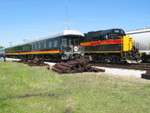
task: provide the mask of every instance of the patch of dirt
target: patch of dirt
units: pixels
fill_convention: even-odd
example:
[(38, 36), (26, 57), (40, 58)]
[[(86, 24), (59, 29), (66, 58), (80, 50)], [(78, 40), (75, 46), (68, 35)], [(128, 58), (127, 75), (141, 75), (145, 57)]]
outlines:
[(72, 107), (69, 106), (65, 111), (64, 113), (71, 113)]
[(27, 98), (39, 96), (42, 97), (58, 97), (60, 95), (58, 94), (54, 94), (50, 93), (48, 94), (44, 94), (46, 95), (40, 94), (26, 94), (22, 96), (14, 97), (4, 99), (0, 99), (0, 101), (4, 101), (8, 99), (12, 99), (23, 98)]

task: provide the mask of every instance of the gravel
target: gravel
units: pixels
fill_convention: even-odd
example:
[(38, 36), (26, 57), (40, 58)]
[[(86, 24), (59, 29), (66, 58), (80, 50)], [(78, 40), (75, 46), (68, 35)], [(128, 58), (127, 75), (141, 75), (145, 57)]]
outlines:
[[(123, 76), (129, 76), (134, 77), (141, 78), (141, 74), (146, 73), (146, 71), (140, 70), (127, 69), (123, 69), (119, 68), (120, 69), (116, 68), (110, 68), (106, 67), (108, 68), (104, 67), (92, 66), (95, 67), (102, 69), (105, 69), (105, 73), (116, 75)], [(54, 64), (56, 63), (48, 62), (44, 62), (52, 66), (56, 65)]]
[(141, 74), (146, 73), (146, 71), (138, 70), (127, 69), (123, 69), (119, 68), (120, 69), (116, 68), (109, 68), (103, 67), (99, 67), (97, 68), (105, 69), (105, 73), (113, 74), (123, 76), (129, 76), (134, 77), (141, 78)]
[[(116, 75), (123, 76), (129, 76), (134, 77), (141, 78), (141, 74), (146, 73), (146, 71), (140, 70), (127, 69), (123, 69), (119, 68), (120, 69), (116, 68), (112, 68), (104, 67), (92, 66), (95, 67), (102, 69), (105, 69), (105, 73)], [(51, 66), (53, 66), (57, 63), (48, 62), (43, 62)], [(9, 60), (20, 60), (18, 59), (13, 59), (15, 58), (10, 59), (12, 58), (6, 58)]]

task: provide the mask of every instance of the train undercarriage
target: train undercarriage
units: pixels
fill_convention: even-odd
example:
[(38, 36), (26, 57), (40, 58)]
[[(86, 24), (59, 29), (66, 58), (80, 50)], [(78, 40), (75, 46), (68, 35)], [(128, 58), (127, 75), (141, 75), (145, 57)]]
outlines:
[(119, 63), (130, 63), (128, 64), (135, 63), (141, 63), (142, 61), (140, 55), (136, 54), (132, 55), (134, 54), (126, 53), (123, 54), (119, 53), (114, 54), (113, 52), (113, 54), (109, 53), (102, 53), (104, 54), (100, 53), (101, 54), (98, 53), (96, 54), (87, 54), (86, 53), (85, 58), (88, 59), (93, 62), (109, 63), (114, 63), (112, 64)]

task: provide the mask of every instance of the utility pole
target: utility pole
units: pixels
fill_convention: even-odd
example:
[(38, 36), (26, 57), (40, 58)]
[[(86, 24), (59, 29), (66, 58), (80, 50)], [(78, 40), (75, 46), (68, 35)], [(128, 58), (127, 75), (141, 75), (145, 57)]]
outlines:
[(69, 24), (69, 19), (68, 6), (68, 1), (67, 0), (64, 2), (66, 2), (65, 6), (66, 5), (65, 7), (66, 11), (66, 23), (67, 29), (70, 29)]
[(12, 46), (12, 42), (8, 42), (10, 43), (10, 46)]

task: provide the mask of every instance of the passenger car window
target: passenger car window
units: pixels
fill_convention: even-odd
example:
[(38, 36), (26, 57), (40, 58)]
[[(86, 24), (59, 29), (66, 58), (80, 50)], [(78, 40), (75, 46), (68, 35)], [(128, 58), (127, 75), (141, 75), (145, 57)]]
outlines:
[(36, 42), (35, 47), (35, 49), (38, 49), (38, 44)]
[(32, 50), (36, 49), (35, 48), (35, 44), (32, 44)]
[(54, 42), (54, 47), (58, 47), (58, 41), (56, 39)]
[(39, 50), (41, 47), (41, 43), (37, 44), (39, 45)]
[(49, 48), (53, 47), (52, 46), (52, 41), (50, 41), (48, 45)]
[(44, 48), (46, 48), (46, 42), (44, 42)]
[(67, 38), (62, 38), (62, 40), (61, 45), (65, 47), (67, 46)]

